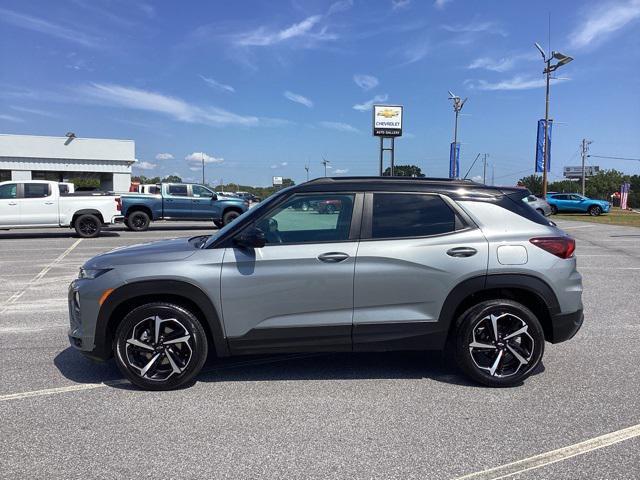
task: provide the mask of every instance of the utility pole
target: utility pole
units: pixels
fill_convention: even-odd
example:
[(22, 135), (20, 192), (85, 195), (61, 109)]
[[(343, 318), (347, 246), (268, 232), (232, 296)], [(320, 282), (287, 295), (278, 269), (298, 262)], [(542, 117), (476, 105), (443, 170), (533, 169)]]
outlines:
[(492, 168), (491, 185), (494, 186), (495, 186), (495, 181), (494, 183), (495, 175), (495, 167), (492, 163)]
[(589, 145), (593, 142), (583, 138), (581, 145), (582, 168), (581, 173), (581, 192), (584, 197), (585, 194), (585, 161), (588, 155)]
[(204, 156), (204, 152), (201, 152), (202, 170), (202, 183), (204, 186), (205, 182), (205, 169)]
[(324, 177), (327, 177), (327, 166), (330, 162), (323, 157), (323, 162), (322, 160), (321, 164), (324, 165)]
[(306, 180), (308, 183), (309, 179), (309, 172), (310, 168), (308, 164), (304, 167), (306, 171)]
[(487, 158), (488, 154), (486, 153), (484, 154), (483, 165), (483, 184), (486, 185), (486, 176), (487, 162)]

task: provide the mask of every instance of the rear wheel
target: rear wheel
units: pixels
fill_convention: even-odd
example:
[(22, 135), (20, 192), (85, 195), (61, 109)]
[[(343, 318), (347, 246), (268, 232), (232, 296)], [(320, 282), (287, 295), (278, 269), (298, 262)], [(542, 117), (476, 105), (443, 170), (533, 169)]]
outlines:
[(127, 221), (127, 226), (133, 231), (147, 231), (150, 223), (150, 217), (146, 212), (142, 211), (135, 211), (128, 216)]
[(544, 333), (536, 316), (525, 306), (517, 302), (505, 299), (482, 302), (468, 310), (461, 316), (458, 322), (455, 354), (458, 365), (472, 379), (482, 384), (493, 387), (508, 387), (518, 385), (529, 376), (542, 359), (544, 348)]
[(91, 214), (82, 214), (75, 220), (74, 225), (75, 230), (80, 237), (85, 238), (92, 238), (97, 237), (100, 233), (102, 223), (99, 218), (95, 215)]
[(190, 311), (178, 305), (168, 303), (154, 302), (135, 308), (123, 319), (116, 332), (114, 346), (114, 355), (119, 369), (132, 383), (146, 390), (169, 390), (178, 388), (190, 383), (202, 368), (207, 357), (208, 348), (206, 335), (201, 323)]
[(592, 205), (594, 206), (589, 207), (588, 212), (591, 216), (598, 216), (602, 213), (602, 209), (601, 207), (597, 205)]
[(225, 212), (223, 216), (223, 224), (226, 226), (238, 217), (240, 216), (240, 213), (234, 210), (230, 210), (230, 211)]

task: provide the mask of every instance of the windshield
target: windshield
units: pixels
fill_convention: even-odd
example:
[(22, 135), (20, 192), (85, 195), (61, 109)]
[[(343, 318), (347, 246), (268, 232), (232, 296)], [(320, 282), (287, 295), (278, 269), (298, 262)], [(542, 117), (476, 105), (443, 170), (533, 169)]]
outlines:
[(288, 187), (273, 194), (255, 207), (246, 211), (232, 222), (212, 234), (206, 242), (200, 247), (204, 249), (208, 248), (219, 238), (231, 229), (237, 222), (241, 222), (245, 219), (249, 217), (262, 214), (265, 210), (267, 208), (284, 195), (293, 187)]

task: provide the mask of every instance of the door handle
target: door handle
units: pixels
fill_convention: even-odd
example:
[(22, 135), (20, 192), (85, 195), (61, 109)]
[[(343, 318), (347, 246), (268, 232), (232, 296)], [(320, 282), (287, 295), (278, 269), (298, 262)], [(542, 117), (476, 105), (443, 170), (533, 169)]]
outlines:
[(348, 254), (341, 252), (329, 252), (322, 254), (317, 257), (320, 261), (327, 263), (337, 263), (345, 260), (349, 258)]
[(9, 203), (8, 204), (8, 205), (13, 206), (17, 205), (17, 203), (15, 202), (11, 202)]
[(457, 257), (469, 257), (474, 255), (478, 252), (475, 248), (469, 247), (457, 247), (450, 249), (446, 252), (448, 256)]
[(44, 203), (47, 205), (51, 205), (55, 203), (54, 202), (48, 201)]

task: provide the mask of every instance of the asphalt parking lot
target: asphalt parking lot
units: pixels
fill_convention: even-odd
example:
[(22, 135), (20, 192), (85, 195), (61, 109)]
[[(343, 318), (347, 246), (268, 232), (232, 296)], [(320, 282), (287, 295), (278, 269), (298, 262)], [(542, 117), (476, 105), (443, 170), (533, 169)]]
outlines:
[[(80, 240), (65, 230), (17, 230), (0, 234), (0, 478), (414, 478), (621, 479), (640, 478), (640, 319), (637, 312), (640, 295), (640, 229), (564, 221), (559, 225), (576, 238), (579, 267), (584, 277), (585, 326), (571, 342), (547, 346), (542, 368), (522, 386), (510, 389), (486, 389), (470, 383), (438, 354), (424, 353), (294, 355), (238, 358), (210, 361), (194, 386), (177, 392), (141, 392), (122, 381), (114, 363), (93, 364), (68, 347), (66, 289), (85, 259), (115, 247), (166, 238), (207, 233), (208, 224), (156, 223), (148, 233), (133, 233), (116, 227), (100, 238)], [(561, 448), (560, 453), (535, 457)]]

